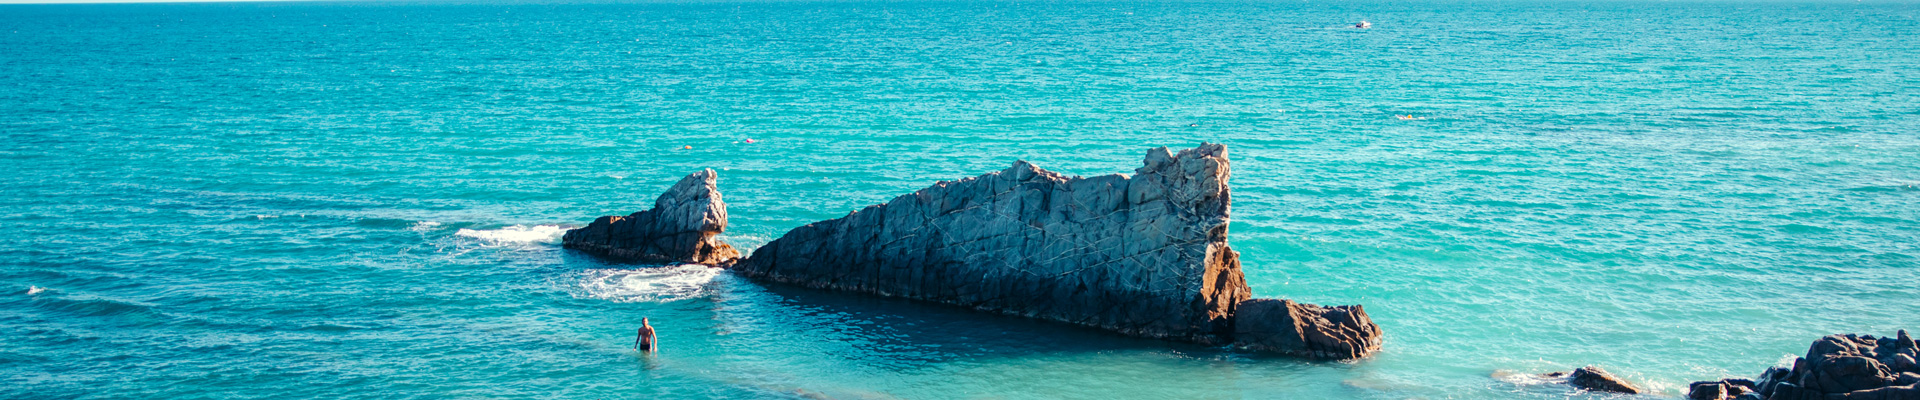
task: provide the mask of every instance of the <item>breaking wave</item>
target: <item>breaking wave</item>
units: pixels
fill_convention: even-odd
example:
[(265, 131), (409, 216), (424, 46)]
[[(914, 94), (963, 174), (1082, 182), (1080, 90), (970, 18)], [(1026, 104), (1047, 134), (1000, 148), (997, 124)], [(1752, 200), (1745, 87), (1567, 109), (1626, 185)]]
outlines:
[(566, 230), (556, 225), (538, 225), (529, 227), (520, 225), (516, 225), (492, 230), (460, 229), (454, 234), (458, 236), (474, 238), (496, 244), (533, 243), (558, 243)]
[(697, 264), (683, 264), (670, 266), (633, 269), (598, 269), (583, 271), (578, 283), (579, 296), (620, 302), (670, 302), (700, 297), (710, 292), (715, 279), (723, 273), (723, 269)]

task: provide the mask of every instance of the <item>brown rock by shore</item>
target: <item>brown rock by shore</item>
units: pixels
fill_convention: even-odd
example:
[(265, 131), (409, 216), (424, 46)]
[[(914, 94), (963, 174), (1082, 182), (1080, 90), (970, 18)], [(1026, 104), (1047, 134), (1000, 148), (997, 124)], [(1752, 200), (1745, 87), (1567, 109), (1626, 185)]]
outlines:
[(1325, 307), (1279, 299), (1255, 299), (1242, 302), (1236, 311), (1235, 345), (1244, 348), (1317, 358), (1344, 359), (1363, 357), (1379, 348), (1381, 332), (1359, 305)]
[(1564, 383), (1579, 389), (1588, 391), (1633, 394), (1645, 393), (1642, 389), (1627, 382), (1596, 366), (1585, 366), (1570, 372), (1556, 372), (1540, 375), (1540, 377), (1550, 380), (1560, 380)]
[(1635, 394), (1643, 393), (1643, 390), (1617, 377), (1598, 367), (1588, 366), (1577, 369), (1571, 373), (1568, 379), (1568, 383), (1573, 386), (1590, 391), (1596, 391)]

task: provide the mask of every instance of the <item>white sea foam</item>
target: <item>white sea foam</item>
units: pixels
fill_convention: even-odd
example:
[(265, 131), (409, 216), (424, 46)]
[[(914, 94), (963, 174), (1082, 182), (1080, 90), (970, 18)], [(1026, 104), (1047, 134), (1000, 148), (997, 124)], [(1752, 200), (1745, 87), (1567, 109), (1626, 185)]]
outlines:
[(671, 266), (634, 269), (598, 269), (583, 271), (578, 283), (581, 296), (620, 302), (669, 302), (699, 297), (709, 292), (713, 280), (722, 274), (722, 269), (698, 264), (684, 264)]
[(1490, 376), (1497, 380), (1517, 385), (1524, 386), (1565, 383), (1567, 379), (1565, 376), (1555, 377), (1551, 377), (1541, 374), (1536, 374), (1524, 373), (1508, 370), (1497, 370)]
[(1783, 354), (1781, 358), (1776, 361), (1773, 366), (1785, 368), (1792, 368), (1796, 360), (1800, 358), (1800, 356), (1792, 354)]
[(565, 230), (556, 225), (546, 225), (526, 226), (516, 225), (498, 229), (488, 230), (461, 229), (456, 232), (456, 236), (470, 237), (497, 244), (524, 243), (554, 243), (559, 241)]
[(441, 225), (441, 223), (433, 221), (420, 221), (408, 228), (409, 230), (417, 232), (424, 232), (429, 231)]

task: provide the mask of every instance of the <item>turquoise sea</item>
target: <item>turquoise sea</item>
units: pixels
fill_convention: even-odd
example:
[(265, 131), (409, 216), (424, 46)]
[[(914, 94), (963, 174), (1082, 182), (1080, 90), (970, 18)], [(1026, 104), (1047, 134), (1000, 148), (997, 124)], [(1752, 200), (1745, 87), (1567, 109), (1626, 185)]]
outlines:
[[(402, 2), (0, 5), (0, 398), (997, 398), (1612, 399), (1514, 375), (1600, 365), (1672, 399), (1691, 381), (1758, 374), (1826, 334), (1920, 329), (1920, 3), (1909, 2), (1467, 1), (1310, 1), (1254, 2), (726, 2), (671, 4), (588, 2)], [(1354, 362), (1314, 362), (1144, 339), (918, 303), (761, 284), (702, 267), (616, 264), (558, 247), (560, 230), (643, 209), (679, 176), (714, 167), (733, 219), (725, 240), (750, 249), (784, 232), (933, 184), (999, 170), (1020, 159), (1075, 176), (1130, 172), (1152, 146), (1191, 147), (1205, 141), (1227, 143), (1234, 167), (1232, 240), (1256, 294), (1324, 304), (1363, 304), (1387, 335), (1379, 355)], [(628, 350), (640, 317), (653, 318), (665, 350), (649, 357)]]

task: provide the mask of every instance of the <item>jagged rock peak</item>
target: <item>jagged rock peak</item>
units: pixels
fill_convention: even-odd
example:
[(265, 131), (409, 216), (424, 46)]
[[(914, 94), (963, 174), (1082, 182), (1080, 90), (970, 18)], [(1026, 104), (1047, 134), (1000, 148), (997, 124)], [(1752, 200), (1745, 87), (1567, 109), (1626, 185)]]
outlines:
[(834, 219), (801, 226), (763, 246), (733, 268), (750, 277), (814, 287), (940, 302), (994, 312), (1096, 327), (1133, 335), (1223, 344), (1231, 333), (1233, 306), (1250, 297), (1235, 253), (1226, 244), (1231, 196), (1227, 185), (1229, 168), (1224, 144), (1204, 144), (1175, 154), (1164, 147), (1150, 150), (1134, 176), (1067, 177), (1018, 160), (1005, 170), (956, 181), (947, 181)]
[(710, 168), (684, 177), (655, 200), (653, 208), (624, 216), (602, 216), (585, 227), (567, 231), (563, 237), (563, 246), (605, 256), (645, 262), (722, 264), (738, 258), (740, 252), (714, 238), (728, 226), (726, 206), (717, 188), (717, 173)]

